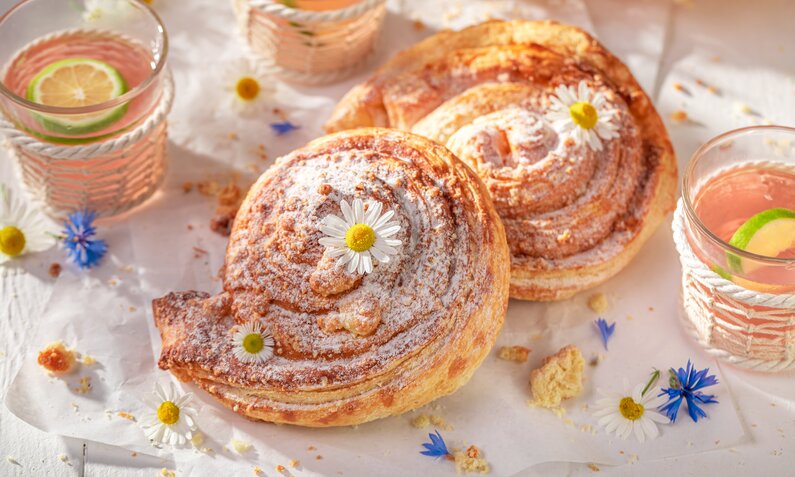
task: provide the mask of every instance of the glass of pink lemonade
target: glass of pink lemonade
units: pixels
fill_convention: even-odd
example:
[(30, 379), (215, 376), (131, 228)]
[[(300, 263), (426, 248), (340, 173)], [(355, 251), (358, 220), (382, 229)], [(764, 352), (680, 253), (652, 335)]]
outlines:
[(155, 191), (164, 174), (166, 135), (166, 117), (174, 90), (166, 66), (168, 42), (164, 26), (154, 11), (142, 2), (131, 0), (24, 0), (0, 17), (0, 130), (10, 139), (24, 183), (54, 216), (78, 209), (92, 209), (105, 216), (119, 213), (140, 203)]
[(684, 173), (681, 199), (674, 225), (675, 236), (683, 267), (682, 303), (684, 315), (693, 326), (698, 338), (709, 350), (738, 364), (757, 369), (778, 370), (795, 366), (795, 129), (776, 126), (758, 126), (731, 131), (709, 141), (696, 152)]

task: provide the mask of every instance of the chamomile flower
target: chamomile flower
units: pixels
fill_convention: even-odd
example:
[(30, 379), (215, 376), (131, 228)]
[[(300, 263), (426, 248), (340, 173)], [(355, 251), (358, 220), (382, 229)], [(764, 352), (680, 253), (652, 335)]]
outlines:
[(598, 424), (603, 427), (608, 434), (614, 434), (624, 439), (634, 434), (638, 441), (643, 442), (647, 439), (654, 439), (660, 434), (656, 423), (666, 423), (670, 420), (658, 412), (657, 408), (666, 401), (665, 397), (655, 396), (653, 392), (649, 392), (649, 386), (644, 394), (644, 385), (638, 385), (630, 392), (619, 393), (599, 391), (604, 397), (596, 402), (596, 411), (593, 415), (599, 418)]
[(577, 144), (586, 144), (592, 149), (598, 151), (602, 150), (602, 140), (607, 140), (617, 137), (617, 127), (613, 122), (616, 113), (615, 109), (608, 109), (605, 96), (602, 92), (594, 93), (583, 80), (576, 87), (562, 85), (555, 89), (555, 95), (550, 97), (551, 109), (547, 114), (547, 119), (551, 122), (554, 129), (560, 134), (572, 137)]
[(227, 65), (224, 72), (224, 86), (229, 94), (232, 108), (244, 116), (252, 116), (265, 111), (268, 106), (268, 99), (273, 93), (273, 83), (248, 60), (238, 60)]
[(54, 236), (50, 231), (51, 225), (44, 215), (36, 210), (27, 206), (9, 193), (4, 184), (0, 184), (0, 264), (28, 253), (44, 251), (55, 244)]
[(181, 446), (188, 442), (196, 428), (195, 420), (197, 411), (191, 406), (192, 392), (180, 396), (173, 383), (169, 383), (168, 388), (164, 388), (160, 383), (156, 383), (154, 391), (151, 395), (144, 398), (144, 402), (151, 410), (141, 419), (141, 425), (149, 440), (155, 445), (166, 444), (173, 446)]
[(233, 352), (236, 358), (242, 362), (246, 362), (250, 363), (255, 362), (259, 363), (263, 362), (272, 356), (275, 342), (272, 336), (266, 331), (262, 327), (260, 323), (255, 321), (238, 326), (234, 332), (232, 338), (234, 347)]
[(88, 23), (106, 22), (113, 21), (123, 21), (135, 12), (128, 0), (84, 0), (84, 10), (82, 16), (84, 21)]
[(388, 263), (393, 255), (397, 253), (397, 247), (403, 243), (398, 239), (389, 239), (400, 231), (401, 227), (397, 221), (389, 221), (394, 215), (394, 211), (390, 210), (382, 214), (382, 203), (375, 201), (368, 201), (366, 213), (363, 201), (355, 198), (352, 206), (342, 199), (340, 206), (343, 216), (329, 215), (324, 218), (321, 227), (321, 231), (328, 236), (320, 239), (320, 244), (326, 247), (333, 258), (339, 257), (336, 265), (341, 266), (347, 264), (348, 273), (371, 273), (373, 269), (372, 257), (382, 263)]

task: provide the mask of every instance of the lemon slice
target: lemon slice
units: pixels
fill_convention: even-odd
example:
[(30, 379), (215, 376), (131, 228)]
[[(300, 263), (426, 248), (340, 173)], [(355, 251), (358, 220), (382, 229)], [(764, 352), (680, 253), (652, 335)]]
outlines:
[[(784, 208), (773, 208), (756, 214), (746, 221), (733, 235), (729, 243), (738, 248), (755, 254), (770, 257), (776, 257), (781, 253), (795, 246), (795, 211)], [(748, 273), (760, 267), (753, 262), (728, 253), (727, 260), (731, 268), (736, 272)]]
[[(102, 61), (84, 58), (71, 58), (54, 62), (43, 68), (29, 83), (26, 95), (28, 100), (47, 106), (71, 108), (95, 105), (114, 99), (124, 94), (128, 89), (127, 83), (117, 69)], [(127, 112), (127, 104), (106, 111), (65, 117), (61, 115), (39, 114), (38, 119), (43, 126), (50, 131), (68, 135), (79, 135), (92, 133), (104, 129), (120, 119)]]

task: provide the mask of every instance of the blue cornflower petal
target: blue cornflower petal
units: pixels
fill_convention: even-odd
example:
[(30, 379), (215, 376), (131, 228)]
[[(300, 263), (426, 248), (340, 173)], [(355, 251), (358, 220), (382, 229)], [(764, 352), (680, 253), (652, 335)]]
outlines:
[(427, 450), (419, 452), (420, 454), (437, 458), (445, 456), (450, 454), (443, 439), (437, 429), (435, 432), (428, 435), (431, 441), (430, 443), (423, 443), (422, 446)]
[(608, 348), (608, 342), (613, 333), (615, 329), (616, 323), (614, 322), (609, 325), (603, 318), (599, 318), (594, 322), (601, 336), (602, 341), (604, 346), (607, 351)]
[(273, 123), (270, 124), (271, 129), (279, 136), (286, 134), (292, 131), (300, 128), (300, 127), (288, 121), (283, 121), (285, 122)]
[(667, 394), (669, 398), (668, 402), (658, 409), (675, 422), (677, 414), (683, 400), (687, 403), (688, 413), (693, 421), (697, 423), (700, 418), (706, 418), (707, 414), (700, 406), (704, 404), (718, 403), (714, 395), (703, 394), (699, 389), (717, 384), (719, 379), (714, 375), (709, 375), (709, 368), (698, 371), (692, 363), (688, 360), (686, 367), (671, 371), (675, 378), (671, 388), (662, 388), (661, 396)]
[(69, 215), (64, 225), (64, 237), (63, 241), (69, 255), (76, 264), (82, 268), (90, 268), (98, 264), (107, 251), (107, 243), (103, 240), (90, 238), (96, 235), (96, 229), (93, 223), (96, 217), (96, 213), (89, 211), (78, 211)]

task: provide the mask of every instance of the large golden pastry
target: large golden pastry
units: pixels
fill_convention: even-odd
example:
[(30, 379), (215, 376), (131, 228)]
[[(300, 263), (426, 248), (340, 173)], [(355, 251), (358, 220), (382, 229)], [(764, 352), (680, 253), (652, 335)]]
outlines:
[(388, 126), (418, 133), (444, 144), (479, 174), (486, 184), (504, 224), (512, 256), (511, 297), (532, 300), (560, 300), (605, 281), (625, 267), (675, 204), (676, 160), (662, 121), (629, 70), (600, 44), (581, 29), (552, 22), (516, 21), (492, 21), (457, 32), (443, 31), (401, 53), (377, 71), (373, 77), (350, 91), (340, 102), (326, 127), (329, 132), (364, 126)]
[(153, 302), (154, 318), (163, 340), (159, 366), (186, 381), (192, 381), (238, 413), (254, 419), (308, 426), (351, 425), (405, 412), (452, 392), (467, 382), (493, 345), (504, 319), (508, 298), (510, 259), (503, 228), (481, 179), (446, 149), (425, 138), (396, 130), (371, 128), (354, 130), (323, 137), (276, 161), (250, 190), (235, 219), (226, 255), (222, 293), (216, 296), (194, 291), (171, 293)]

